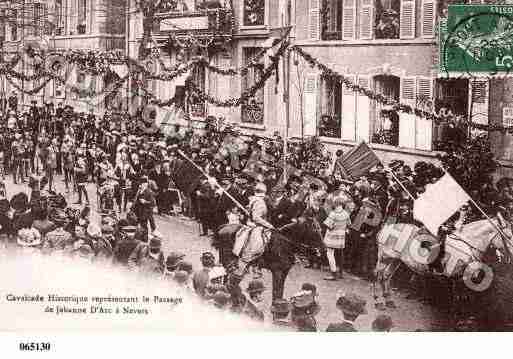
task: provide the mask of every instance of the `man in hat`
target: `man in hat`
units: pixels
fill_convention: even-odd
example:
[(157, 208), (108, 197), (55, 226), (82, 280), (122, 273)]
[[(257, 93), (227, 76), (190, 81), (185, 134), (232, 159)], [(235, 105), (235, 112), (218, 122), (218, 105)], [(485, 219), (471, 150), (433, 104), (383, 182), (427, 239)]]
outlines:
[(320, 312), (320, 307), (315, 300), (315, 295), (312, 291), (306, 290), (302, 290), (291, 297), (291, 302), (293, 307), (291, 317), (292, 323), (299, 332), (317, 332), (317, 323), (315, 316)]
[(46, 238), (43, 245), (43, 250), (46, 254), (50, 254), (56, 251), (63, 251), (66, 246), (70, 243), (72, 239), (72, 235), (64, 229), (67, 222), (67, 218), (64, 212), (58, 211), (50, 220), (55, 224), (56, 229), (46, 234)]
[(116, 195), (116, 201), (119, 208), (119, 212), (125, 212), (127, 208), (127, 204), (129, 200), (130, 196), (129, 190), (131, 186), (130, 179), (135, 173), (128, 159), (128, 155), (126, 152), (122, 152), (120, 156), (120, 160), (117, 164), (114, 170), (115, 175), (119, 180), (119, 184), (118, 189)]
[(84, 196), (86, 201), (87, 205), (89, 205), (89, 201), (87, 192), (86, 188), (88, 177), (86, 158), (83, 149), (77, 152), (78, 158), (74, 170), (75, 176), (75, 180), (78, 192), (78, 196), (79, 196), (77, 204), (82, 204), (82, 195)]
[(162, 238), (159, 232), (154, 232), (148, 244), (144, 243), (140, 243), (130, 256), (128, 260), (128, 264), (129, 268), (134, 269), (138, 267), (141, 273), (150, 274), (164, 274), (164, 264), (165, 258), (161, 249), (162, 245)]
[(185, 257), (185, 254), (178, 252), (173, 252), (175, 251), (171, 252), (170, 252), (166, 259), (165, 265), (164, 276), (165, 278), (169, 278), (172, 279), (174, 274), (178, 268), (179, 265)]
[(264, 283), (260, 280), (252, 280), (248, 285), (246, 289), (248, 296), (245, 301), (245, 304), (242, 312), (250, 318), (256, 320), (260, 321), (264, 321), (265, 317), (264, 312), (262, 308), (263, 294), (265, 290)]
[(201, 255), (201, 261), (203, 268), (200, 270), (195, 272), (193, 276), (193, 287), (196, 293), (202, 298), (206, 298), (206, 289), (210, 282), (210, 277), (209, 273), (211, 272), (212, 268), (214, 268), (216, 263), (215, 256), (210, 252), (206, 252)]
[(13, 159), (13, 181), (16, 185), (19, 177), (23, 183), (25, 181), (23, 173), (23, 160), (25, 153), (25, 146), (23, 142), (21, 133), (17, 132), (15, 135), (15, 139), (11, 145), (11, 151)]
[(143, 229), (147, 231), (148, 227), (148, 221), (150, 226), (151, 231), (156, 231), (156, 226), (153, 214), (153, 209), (156, 205), (156, 201), (155, 194), (149, 185), (149, 180), (147, 176), (143, 176), (141, 179), (141, 183), (138, 191), (134, 200), (134, 204), (136, 207), (136, 212), (139, 222)]
[(132, 253), (138, 246), (140, 242), (136, 237), (137, 227), (133, 226), (123, 226), (120, 230), (121, 234), (121, 238), (116, 244), (114, 250), (114, 254), (113, 259), (114, 263), (118, 263), (125, 266), (128, 266), (128, 261)]
[(18, 107), (18, 98), (16, 92), (17, 91), (12, 91), (10, 97), (9, 95), (8, 101), (9, 109), (13, 111), (17, 111)]
[(51, 144), (48, 148), (48, 154), (47, 161), (45, 167), (45, 174), (48, 179), (49, 192), (53, 191), (53, 183), (54, 177), (57, 167), (57, 159), (59, 155), (60, 150), (59, 149), (59, 142), (57, 138), (52, 138)]
[(339, 296), (336, 303), (336, 307), (342, 312), (343, 316), (343, 321), (335, 323), (330, 323), (325, 332), (353, 332), (357, 331), (354, 325), (354, 323), (359, 316), (363, 314), (367, 314), (366, 305), (366, 301), (361, 297), (353, 293), (347, 293)]

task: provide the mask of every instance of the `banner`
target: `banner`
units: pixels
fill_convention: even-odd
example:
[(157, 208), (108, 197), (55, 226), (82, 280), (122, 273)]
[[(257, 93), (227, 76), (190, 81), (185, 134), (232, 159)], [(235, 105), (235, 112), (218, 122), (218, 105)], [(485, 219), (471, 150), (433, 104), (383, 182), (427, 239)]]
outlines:
[(365, 174), (379, 163), (381, 162), (372, 149), (363, 141), (361, 144), (355, 147), (347, 153), (339, 160), (335, 164), (335, 176), (339, 175), (343, 179), (349, 179), (355, 181), (361, 176)]
[(196, 189), (200, 182), (203, 176), (200, 170), (193, 165), (193, 164), (186, 160), (177, 160), (172, 163), (171, 166), (172, 179), (179, 190), (186, 194), (190, 194)]
[(417, 220), (421, 221), (432, 234), (437, 235), (439, 227), (445, 222), (460, 208), (468, 202), (470, 198), (460, 185), (447, 173), (441, 179), (434, 184), (427, 186), (426, 190), (414, 203), (414, 216)]

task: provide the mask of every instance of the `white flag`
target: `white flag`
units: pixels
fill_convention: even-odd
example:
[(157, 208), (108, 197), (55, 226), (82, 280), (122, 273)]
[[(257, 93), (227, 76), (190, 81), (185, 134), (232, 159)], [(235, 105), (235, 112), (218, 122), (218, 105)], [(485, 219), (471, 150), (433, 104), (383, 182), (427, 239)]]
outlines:
[(440, 226), (445, 222), (460, 208), (467, 203), (470, 198), (461, 186), (447, 173), (441, 179), (434, 184), (428, 185), (425, 192), (415, 201), (413, 213), (415, 218), (423, 223), (432, 234), (436, 235)]

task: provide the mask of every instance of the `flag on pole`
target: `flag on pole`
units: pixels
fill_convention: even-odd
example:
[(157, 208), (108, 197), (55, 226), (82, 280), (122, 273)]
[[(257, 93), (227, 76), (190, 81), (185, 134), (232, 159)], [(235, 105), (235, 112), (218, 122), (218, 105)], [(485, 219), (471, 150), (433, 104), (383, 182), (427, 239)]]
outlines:
[(336, 161), (335, 166), (335, 175), (339, 175), (344, 179), (356, 180), (367, 172), (381, 162), (372, 149), (363, 141), (361, 144), (355, 147), (347, 153), (343, 155), (341, 159)]
[(181, 159), (175, 161), (172, 165), (172, 179), (178, 189), (184, 193), (189, 194), (193, 192), (197, 187), (200, 183), (201, 179), (205, 177), (202, 172), (191, 163), (185, 159)]
[(437, 235), (438, 228), (445, 222), (460, 208), (468, 202), (470, 198), (463, 188), (454, 180), (447, 172), (441, 179), (434, 184), (427, 186), (426, 190), (419, 198), (415, 200), (413, 212), (415, 218), (423, 223), (432, 234)]

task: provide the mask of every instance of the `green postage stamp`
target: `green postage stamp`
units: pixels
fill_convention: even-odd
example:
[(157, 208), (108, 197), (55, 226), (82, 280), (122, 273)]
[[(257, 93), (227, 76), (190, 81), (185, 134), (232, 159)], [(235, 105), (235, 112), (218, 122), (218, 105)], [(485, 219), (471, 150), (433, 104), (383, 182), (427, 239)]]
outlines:
[(513, 72), (513, 5), (449, 5), (447, 20), (440, 23), (440, 75), (457, 73), (501, 75)]

